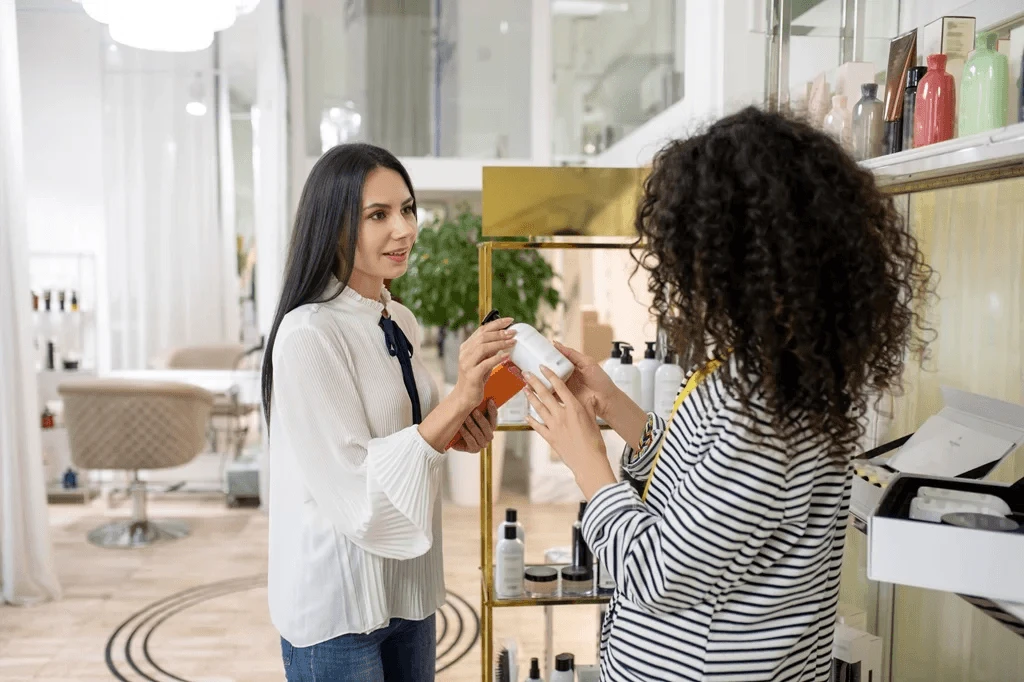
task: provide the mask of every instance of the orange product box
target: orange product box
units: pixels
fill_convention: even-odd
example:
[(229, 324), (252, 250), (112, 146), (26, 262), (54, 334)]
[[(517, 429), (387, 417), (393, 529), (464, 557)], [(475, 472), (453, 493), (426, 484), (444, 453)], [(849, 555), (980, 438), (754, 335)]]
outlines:
[[(492, 370), (485, 384), (484, 391), (484, 398), (478, 409), (486, 414), (486, 405), (488, 400), (493, 400), (496, 408), (500, 408), (523, 389), (526, 383), (519, 368), (512, 363), (511, 359), (507, 358)], [(457, 435), (448, 445), (448, 450), (453, 447), (459, 436)]]

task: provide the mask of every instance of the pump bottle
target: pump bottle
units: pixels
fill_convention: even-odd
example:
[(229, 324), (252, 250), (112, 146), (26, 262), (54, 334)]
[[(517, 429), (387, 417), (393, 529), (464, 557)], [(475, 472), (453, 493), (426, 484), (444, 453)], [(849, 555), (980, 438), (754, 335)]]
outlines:
[(602, 368), (610, 377), (613, 370), (620, 364), (623, 342), (617, 341), (613, 341), (613, 346), (610, 357), (602, 363)]
[(641, 380), (640, 371), (633, 365), (632, 348), (629, 344), (622, 344), (622, 354), (619, 365), (612, 370), (611, 377), (613, 383), (621, 390), (629, 396), (632, 401), (639, 405), (641, 404)]
[(657, 370), (655, 374), (654, 403), (653, 412), (665, 420), (669, 419), (677, 396), (681, 387), (684, 376), (683, 370), (677, 363), (675, 354), (671, 350), (666, 353), (664, 362)]
[(641, 379), (641, 397), (640, 406), (646, 412), (651, 412), (654, 408), (654, 389), (655, 375), (658, 368), (661, 364), (656, 358), (656, 342), (650, 341), (645, 342), (646, 348), (644, 355), (644, 359), (637, 364)]

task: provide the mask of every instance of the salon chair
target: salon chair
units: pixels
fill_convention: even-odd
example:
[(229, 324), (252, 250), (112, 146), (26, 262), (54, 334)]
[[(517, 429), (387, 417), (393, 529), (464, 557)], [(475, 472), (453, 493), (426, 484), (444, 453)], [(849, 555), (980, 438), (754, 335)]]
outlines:
[[(240, 344), (222, 344), (218, 345), (191, 346), (172, 349), (166, 356), (163, 363), (167, 369), (194, 370), (259, 370), (262, 365), (262, 345), (248, 349)], [(236, 391), (221, 395), (216, 395), (208, 433), (211, 449), (215, 452), (228, 453), (237, 460), (241, 455), (249, 434), (250, 417), (259, 409), (259, 405), (240, 401)], [(221, 434), (225, 436), (226, 446), (225, 450), (220, 449)], [(224, 464), (222, 456), (221, 468), (223, 472)]]
[(63, 383), (57, 388), (64, 405), (64, 414), (73, 464), (80, 469), (123, 470), (130, 472), (130, 492), (132, 500), (131, 519), (113, 521), (89, 532), (88, 541), (103, 547), (135, 548), (188, 535), (188, 526), (180, 521), (151, 520), (147, 514), (146, 486), (139, 478), (139, 471), (182, 466), (188, 463), (205, 449), (207, 427), (214, 402), (213, 394), (199, 387), (181, 383), (100, 378), (92, 378)]

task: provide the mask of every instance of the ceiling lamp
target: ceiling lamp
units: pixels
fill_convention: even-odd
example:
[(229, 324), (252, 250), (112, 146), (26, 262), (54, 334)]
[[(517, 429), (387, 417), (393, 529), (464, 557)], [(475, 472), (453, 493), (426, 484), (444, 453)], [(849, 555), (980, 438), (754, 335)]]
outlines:
[(254, 10), (260, 0), (80, 0), (86, 13), (96, 21), (108, 25), (111, 37), (118, 43), (140, 49), (173, 52), (185, 52), (203, 50), (212, 44), (214, 33), (229, 28), (238, 17)]
[(583, 17), (595, 17), (604, 13), (620, 13), (629, 11), (629, 5), (625, 2), (607, 2), (600, 0), (552, 0), (552, 14), (557, 15)]

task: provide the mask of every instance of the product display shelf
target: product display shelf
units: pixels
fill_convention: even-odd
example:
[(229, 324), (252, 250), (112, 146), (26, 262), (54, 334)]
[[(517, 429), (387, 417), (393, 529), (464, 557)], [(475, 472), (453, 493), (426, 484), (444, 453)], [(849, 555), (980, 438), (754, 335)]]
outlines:
[[(999, 602), (994, 600), (960, 594), (956, 595), (1003, 625), (1019, 637), (1024, 638), (1024, 605)], [(869, 521), (851, 511), (850, 522), (854, 529), (867, 536), (869, 529)], [(886, 598), (891, 601), (894, 597), (891, 585), (886, 585)], [(887, 616), (891, 619), (891, 613)], [(892, 608), (891, 602), (888, 606)]]
[(1024, 122), (966, 137), (954, 139), (861, 162), (862, 167), (874, 173), (878, 185), (888, 193), (899, 194), (932, 190), (1024, 176)]
[[(498, 608), (529, 607), (543, 606), (545, 620), (545, 631), (550, 634), (553, 607), (564, 605), (603, 605), (610, 599), (605, 596), (497, 599), (494, 594), (493, 519), (492, 450), (489, 444), (481, 453), (480, 486), (481, 596), (481, 644), (482, 682), (494, 682), (494, 656), (493, 609)], [(578, 249), (610, 249), (627, 250), (633, 247), (635, 240), (628, 238), (607, 238), (564, 240), (535, 239), (528, 241), (483, 241), (478, 245), (479, 291), (479, 318), (483, 319), (492, 308), (493, 298), (492, 283), (493, 279), (492, 256), (495, 250)], [(532, 431), (528, 424), (506, 424), (498, 424), (498, 431)], [(602, 423), (601, 428), (609, 428)]]

